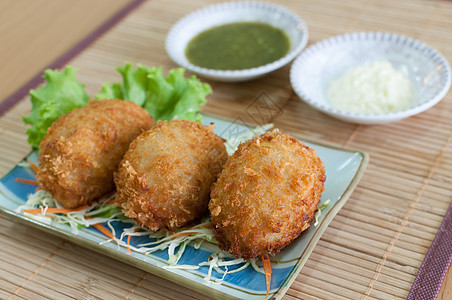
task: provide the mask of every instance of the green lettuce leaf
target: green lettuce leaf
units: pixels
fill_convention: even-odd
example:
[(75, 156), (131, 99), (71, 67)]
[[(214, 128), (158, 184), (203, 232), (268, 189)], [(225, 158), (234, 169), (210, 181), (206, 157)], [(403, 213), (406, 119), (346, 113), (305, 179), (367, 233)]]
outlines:
[(146, 109), (154, 119), (161, 120), (184, 119), (199, 121), (201, 120), (201, 106), (206, 103), (205, 97), (213, 91), (208, 84), (200, 82), (194, 75), (188, 78), (184, 76), (185, 70), (180, 68), (170, 70), (167, 77), (163, 75), (161, 67), (152, 67), (150, 68), (140, 65), (134, 70), (131, 64), (126, 64), (125, 66), (117, 68), (122, 77), (122, 83), (117, 82), (112, 84), (106, 83), (103, 85), (100, 93), (96, 95), (97, 99), (111, 98), (116, 99), (130, 100), (138, 104)]
[[(201, 106), (206, 103), (205, 97), (213, 91), (208, 84), (200, 82), (194, 75), (188, 78), (184, 76), (185, 70), (181, 68), (170, 70), (167, 77), (163, 75), (161, 67), (147, 67), (140, 65), (133, 69), (131, 63), (117, 69), (122, 77), (122, 81), (113, 84), (105, 83), (102, 87), (101, 91), (95, 98), (100, 99), (119, 99), (132, 101), (143, 107), (157, 120), (187, 119), (201, 122)], [(86, 105), (90, 99), (84, 89), (84, 85), (78, 82), (75, 75), (77, 70), (69, 66), (60, 72), (53, 70), (46, 70), (43, 76), (47, 83), (34, 90), (29, 91), (32, 108), (30, 115), (23, 117), (24, 123), (32, 125), (27, 131), (29, 143), (33, 149), (38, 149), (40, 142), (53, 122), (61, 116), (78, 107)]]
[(67, 113), (77, 107), (81, 107), (89, 102), (89, 98), (84, 89), (84, 85), (80, 84), (77, 80), (75, 75), (77, 70), (69, 66), (60, 72), (53, 70), (46, 70), (43, 77), (46, 81), (46, 85), (42, 85), (36, 90), (30, 90), (30, 98), (32, 105), (32, 109), (30, 115), (23, 117), (23, 121), (27, 124), (33, 125), (27, 131), (29, 145), (30, 144), (34, 150), (39, 148), (39, 144), (53, 122), (61, 116)]

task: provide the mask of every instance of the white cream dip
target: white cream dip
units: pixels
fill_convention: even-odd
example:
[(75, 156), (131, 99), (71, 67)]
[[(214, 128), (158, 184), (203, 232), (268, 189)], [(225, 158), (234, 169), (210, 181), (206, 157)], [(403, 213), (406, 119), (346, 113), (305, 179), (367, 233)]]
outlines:
[(413, 90), (410, 81), (402, 72), (398, 71), (387, 61), (379, 61), (365, 66), (357, 66), (350, 69), (342, 76), (336, 80), (332, 80), (329, 84), (327, 95), (332, 106), (343, 111), (354, 113), (373, 114), (380, 114), (399, 111), (410, 108), (413, 96)]

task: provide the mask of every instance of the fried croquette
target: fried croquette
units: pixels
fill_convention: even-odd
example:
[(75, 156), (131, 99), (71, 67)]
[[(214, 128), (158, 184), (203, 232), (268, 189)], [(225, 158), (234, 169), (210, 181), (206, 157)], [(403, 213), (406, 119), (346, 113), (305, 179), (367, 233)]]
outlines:
[(196, 122), (184, 120), (174, 120), (169, 122), (161, 121), (153, 128), (137, 137), (131, 144), (120, 165), (119, 170), (115, 173), (116, 193), (116, 201), (122, 208), (125, 215), (136, 220), (137, 224), (151, 230), (168, 229), (172, 230), (200, 217), (207, 213), (207, 209), (211, 185), (216, 179), (228, 157), (223, 140), (213, 132), (214, 125), (204, 126)]
[(131, 141), (143, 131), (152, 127), (155, 123), (146, 110), (133, 102), (120, 100), (92, 100), (85, 106), (78, 108), (59, 118), (53, 123), (40, 143), (39, 168), (36, 176), (41, 188), (51, 193), (58, 203), (67, 208), (74, 208), (91, 202), (103, 195), (114, 190), (113, 174), (119, 164)]
[(324, 190), (325, 172), (323, 163), (312, 148), (292, 137), (275, 130), (256, 137), (240, 145), (235, 153), (229, 158), (211, 192), (211, 199), (209, 203), (209, 208), (213, 225), (213, 232), (220, 249), (227, 251), (237, 257), (248, 259), (271, 253), (278, 252), (287, 246), (305, 230), (309, 227), (319, 203), (321, 194)]

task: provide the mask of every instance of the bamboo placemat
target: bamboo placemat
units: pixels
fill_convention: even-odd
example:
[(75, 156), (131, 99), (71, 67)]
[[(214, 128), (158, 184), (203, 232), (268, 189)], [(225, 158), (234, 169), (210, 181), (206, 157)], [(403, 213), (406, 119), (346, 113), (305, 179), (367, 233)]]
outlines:
[(117, 0), (113, 2), (108, 0), (96, 0), (94, 4), (89, 0), (35, 0), (31, 1), (23, 0), (2, 0), (0, 4), (0, 45), (0, 64), (2, 68), (0, 74), (0, 103), (22, 86), (24, 82), (32, 78), (57, 58), (72, 48), (82, 39), (105, 22), (111, 15), (123, 9), (131, 0)]
[[(422, 262), (430, 247), (451, 202), (452, 132), (450, 117), (452, 110), (452, 93), (448, 93), (443, 101), (425, 113), (402, 121), (385, 125), (369, 126), (350, 124), (336, 120), (314, 110), (299, 100), (289, 86), (289, 66), (257, 80), (233, 84), (210, 82), (214, 91), (204, 108), (205, 112), (253, 123), (270, 120), (281, 129), (319, 142), (366, 151), (371, 157), (367, 170), (356, 190), (325, 232), (305, 265), (286, 295), (286, 299), (394, 299), (407, 297)], [(22, 298), (131, 298), (135, 299), (158, 298), (166, 299), (208, 298), (197, 293), (127, 265), (20, 224), (7, 220), (0, 220), (0, 233), (3, 241), (0, 259), (0, 298), (6, 298), (14, 294)], [(311, 44), (333, 35), (357, 31), (382, 31), (393, 32), (419, 39), (437, 49), (452, 62), (452, 3), (445, 1), (378, 1), (288, 0), (278, 2), (293, 10), (305, 20), (309, 28)], [(91, 96), (97, 93), (103, 82), (119, 80), (119, 74), (113, 69), (127, 61), (151, 66), (162, 65), (165, 70), (175, 67), (164, 51), (164, 39), (170, 27), (185, 14), (213, 2), (199, 0), (191, 2), (152, 0), (146, 2), (69, 63), (79, 69), (78, 77)], [(0, 173), (4, 174), (29, 152), (24, 127), (21, 121), (21, 115), (27, 114), (30, 108), (28, 101), (21, 101), (0, 119)], [(261, 121), (247, 109), (251, 103), (270, 103), (279, 111), (276, 115), (266, 114)]]

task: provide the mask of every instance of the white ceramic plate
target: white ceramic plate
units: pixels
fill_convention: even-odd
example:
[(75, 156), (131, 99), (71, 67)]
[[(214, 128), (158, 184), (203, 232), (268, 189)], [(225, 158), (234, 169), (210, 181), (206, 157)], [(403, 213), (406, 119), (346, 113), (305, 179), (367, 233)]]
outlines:
[[(375, 124), (395, 121), (415, 115), (428, 109), (439, 102), (446, 94), (451, 84), (451, 70), (448, 62), (440, 53), (421, 42), (407, 37), (387, 33), (361, 32), (332, 37), (311, 46), (304, 51), (294, 62), (291, 68), (290, 79), (293, 89), (300, 98), (313, 107), (336, 118), (350, 122), (366, 124)], [(396, 69), (400, 71), (411, 81), (414, 91), (412, 106), (405, 110), (384, 114), (358, 114), (341, 111), (331, 106), (327, 97), (326, 92), (330, 81), (339, 77), (352, 67), (384, 60), (389, 61)]]
[[(171, 59), (179, 65), (203, 77), (219, 81), (240, 81), (249, 80), (266, 74), (282, 67), (294, 59), (302, 50), (306, 45), (308, 38), (308, 32), (307, 27), (303, 20), (292, 12), (282, 6), (261, 2), (227, 2), (210, 6), (196, 11), (186, 16), (176, 23), (169, 32), (166, 39), (166, 50)], [(215, 70), (199, 67), (194, 65), (189, 62), (185, 55), (185, 50), (188, 43), (194, 36), (212, 27), (236, 22), (256, 22), (265, 23), (282, 30), (286, 33), (289, 38), (291, 44), (288, 54), (280, 59), (269, 64), (250, 69), (238, 70)]]
[[(59, 236), (86, 247), (105, 254), (159, 276), (201, 292), (218, 298), (225, 299), (234, 298), (263, 300), (266, 295), (266, 284), (265, 275), (257, 272), (251, 267), (237, 273), (227, 275), (221, 285), (206, 282), (203, 278), (207, 275), (208, 267), (202, 267), (198, 270), (166, 269), (168, 256), (167, 251), (160, 251), (147, 255), (135, 252), (129, 254), (127, 248), (117, 246), (116, 242), (106, 242), (108, 238), (93, 228), (80, 229), (78, 233), (74, 233), (69, 225), (62, 225), (54, 222), (47, 224), (15, 212), (14, 209), (26, 202), (27, 194), (33, 193), (36, 187), (17, 182), (15, 178), (35, 179), (33, 171), (29, 168), (18, 165), (0, 180), (0, 213), (10, 217), (15, 220)], [(327, 179), (325, 183), (325, 190), (321, 198), (322, 203), (329, 199), (330, 203), (320, 216), (318, 227), (312, 226), (307, 230), (289, 246), (275, 256), (279, 263), (272, 263), (272, 276), (270, 293), (268, 298), (281, 298), (295, 279), (328, 225), (347, 200), (356, 186), (363, 173), (368, 161), (368, 157), (366, 153), (311, 143), (304, 142), (314, 148), (325, 164)], [(242, 124), (215, 117), (203, 116), (203, 124), (215, 123), (215, 133), (227, 139), (236, 137), (250, 128)], [(189, 265), (195, 265), (204, 261), (218, 248), (212, 244), (208, 247), (204, 244), (197, 250), (188, 245), (178, 264)], [(127, 225), (114, 222), (115, 232), (118, 237)], [(138, 240), (132, 239), (131, 245), (150, 241), (148, 237), (143, 237)], [(36, 152), (32, 152), (26, 159), (36, 162), (38, 158)], [(216, 279), (221, 279), (223, 275), (213, 271), (212, 276)]]

